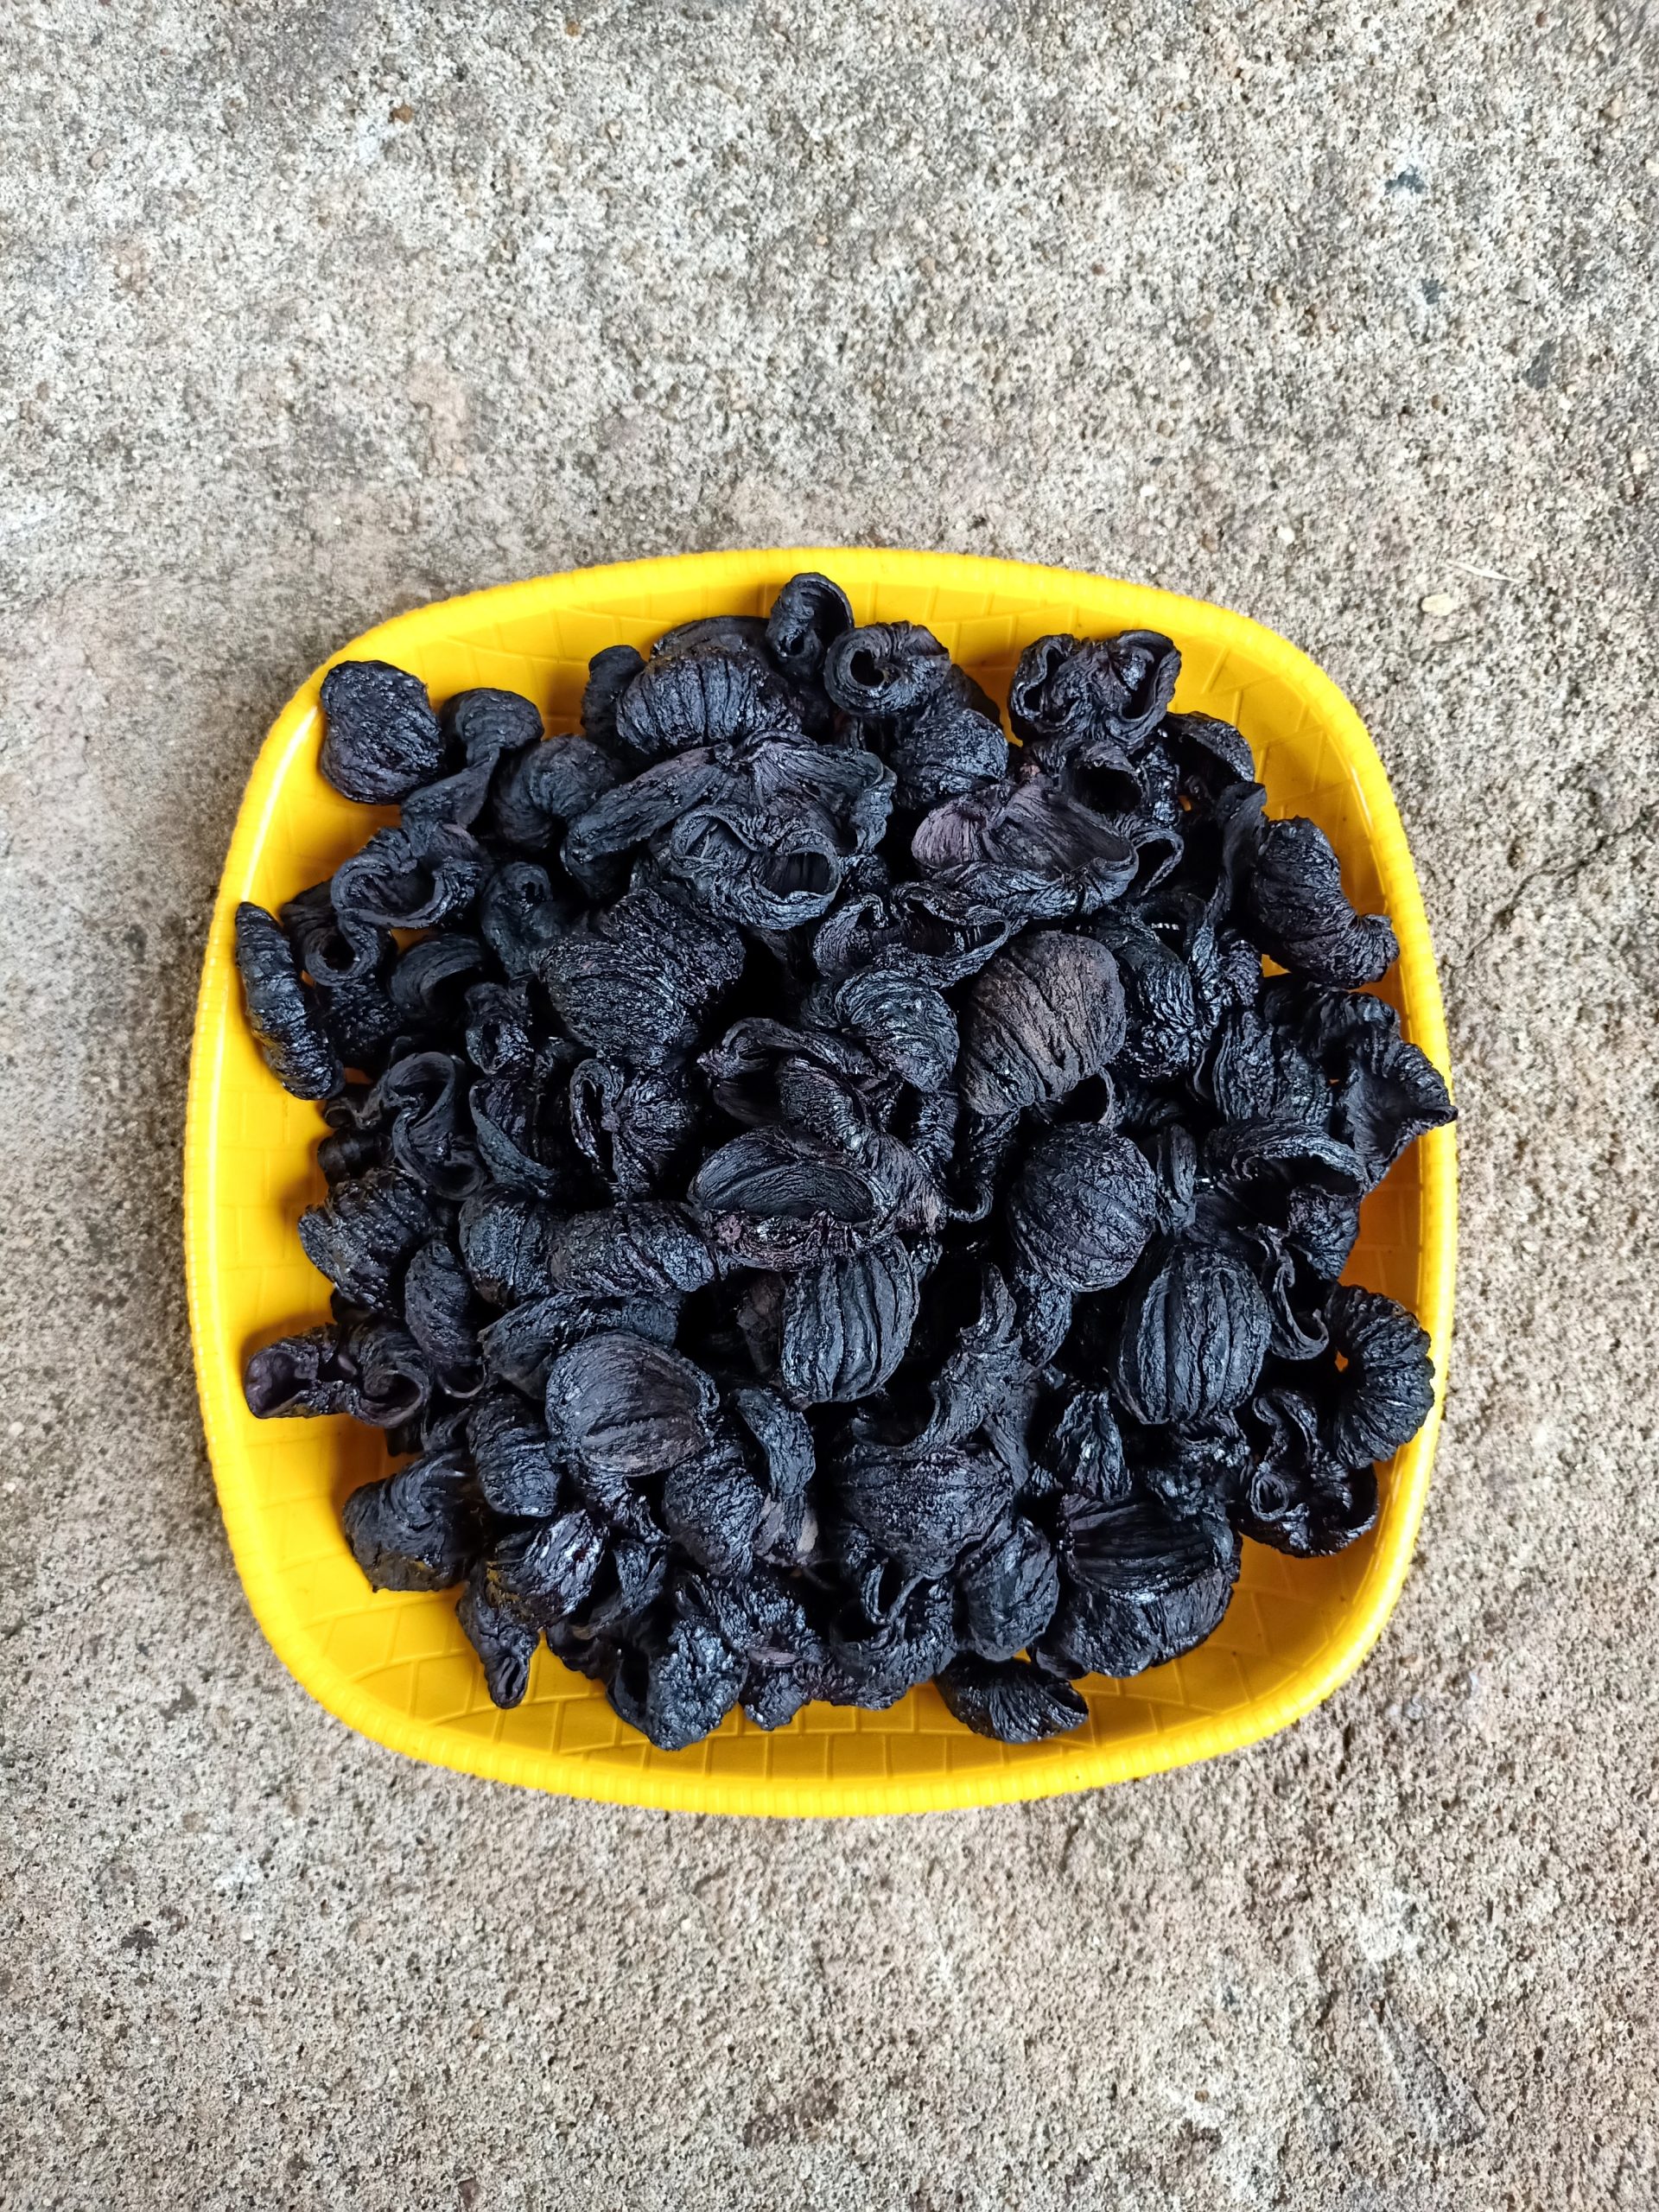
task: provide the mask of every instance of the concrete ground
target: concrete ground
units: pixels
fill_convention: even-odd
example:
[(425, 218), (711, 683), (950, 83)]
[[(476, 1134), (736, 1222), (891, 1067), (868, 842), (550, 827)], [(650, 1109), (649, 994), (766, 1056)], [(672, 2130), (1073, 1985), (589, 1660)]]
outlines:
[[(1659, 1909), (1655, 1895), (1659, 1579), (1655, 638), (1659, 19), (1617, 5), (1136, 4), (564, 0), (571, 16), (498, 3), (16, 0), (0, 24), (3, 620), (0, 1357), (6, 1784), (0, 2203), (45, 2208), (1048, 2208), (1418, 2212), (1659, 2202)], [(1357, 701), (1394, 774), (1443, 958), (1465, 1119), (1464, 1274), (1451, 1411), (1418, 1560), (1396, 1619), (1362, 1675), (1312, 1719), (1248, 1755), (1111, 1793), (965, 1816), (785, 1827), (594, 1809), (428, 1770), (347, 1735), (287, 1678), (249, 1618), (219, 1525), (192, 1393), (179, 1246), (179, 1152), (188, 1024), (204, 925), (245, 770), (276, 705), (326, 651), (388, 610), (478, 584), (632, 553), (812, 539), (963, 548), (1113, 570), (1229, 601), (1308, 647)]]

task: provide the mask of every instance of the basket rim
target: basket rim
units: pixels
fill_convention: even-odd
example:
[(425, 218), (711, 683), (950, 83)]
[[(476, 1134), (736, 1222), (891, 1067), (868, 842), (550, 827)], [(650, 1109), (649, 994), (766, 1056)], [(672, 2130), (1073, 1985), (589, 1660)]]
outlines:
[(1380, 1526), (1344, 1630), (1268, 1694), (1114, 1745), (1068, 1747), (1063, 1738), (1016, 1764), (914, 1777), (808, 1781), (671, 1771), (658, 1760), (637, 1768), (507, 1744), (402, 1713), (354, 1681), (321, 1647), (265, 1550), (257, 1522), (256, 1485), (232, 1440), (240, 1379), (219, 1311), (215, 1157), (227, 1022), (237, 1017), (232, 920), (276, 814), (294, 753), (311, 737), (321, 677), (338, 660), (372, 655), (390, 659), (441, 609), (505, 617), (547, 603), (550, 588), (571, 599), (626, 582), (644, 593), (710, 577), (741, 591), (805, 568), (824, 567), (854, 584), (1065, 593), (1074, 599), (1090, 587), (1133, 602), (1135, 626), (1248, 641), (1251, 655), (1300, 694), (1351, 776), (1365, 811), (1383, 903), (1400, 941), (1399, 980), (1413, 1039), (1451, 1082), (1444, 1009), (1421, 888), (1392, 790), (1376, 746), (1347, 696), (1309, 656), (1264, 625), (1217, 603), (1085, 571), (962, 554), (822, 545), (687, 554), (569, 569), (425, 603), (384, 620), (342, 645), (297, 688), (277, 715), (252, 765), (219, 883), (200, 982), (191, 1052), (184, 1154), (185, 1262), (194, 1358), (209, 1458), (236, 1567), (251, 1609), (273, 1650), (298, 1683), (339, 1720), (387, 1747), (454, 1770), (613, 1805), (781, 1817), (829, 1817), (966, 1808), (1070, 1793), (1197, 1763), (1259, 1742), (1287, 1727), (1340, 1688), (1373, 1648), (1398, 1599), (1416, 1540), (1444, 1407), (1455, 1285), (1457, 1152), (1455, 1128), (1433, 1130), (1417, 1142), (1421, 1192), (1417, 1306), (1435, 1364), (1435, 1397), (1428, 1421), (1394, 1461), (1389, 1510)]

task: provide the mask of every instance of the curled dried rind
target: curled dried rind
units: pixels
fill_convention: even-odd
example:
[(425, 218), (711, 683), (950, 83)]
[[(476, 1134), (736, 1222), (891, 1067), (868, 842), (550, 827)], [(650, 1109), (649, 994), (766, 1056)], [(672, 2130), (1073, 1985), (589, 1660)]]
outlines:
[(1110, 952), (1092, 939), (1033, 930), (1000, 951), (969, 986), (963, 1020), (963, 1049), (957, 1072), (965, 1104), (976, 1114), (993, 1116), (1065, 1097), (1087, 1077), (1103, 1072), (1121, 1049), (1125, 1033), (1124, 1000), (1116, 963)]
[(418, 1247), (409, 1262), (404, 1281), (404, 1311), (408, 1329), (426, 1360), (439, 1387), (453, 1398), (470, 1398), (481, 1388), (484, 1374), (479, 1333), (486, 1313), (447, 1232)]
[(1330, 1452), (1320, 1436), (1318, 1409), (1300, 1393), (1280, 1388), (1262, 1392), (1250, 1403), (1249, 1419), (1262, 1442), (1233, 1513), (1240, 1533), (1295, 1557), (1326, 1556), (1344, 1548), (1374, 1527), (1380, 1503), (1374, 1465), (1344, 1466)]
[(439, 1224), (435, 1198), (414, 1179), (392, 1168), (377, 1168), (358, 1178), (334, 1185), (323, 1205), (308, 1209), (300, 1217), (297, 1234), (308, 1257), (346, 1299), (356, 1306), (388, 1314), (398, 1312), (403, 1269), (414, 1253)]
[(711, 1732), (739, 1701), (747, 1672), (743, 1660), (732, 1649), (704, 1600), (695, 1589), (682, 1585), (669, 1619), (649, 1637), (620, 1653), (606, 1687), (619, 1716), (664, 1751), (682, 1750)]
[(490, 804), (490, 827), (507, 846), (528, 852), (545, 851), (563, 827), (582, 815), (620, 780), (623, 772), (613, 758), (587, 737), (555, 737), (529, 747), (505, 763), (494, 779)]
[(560, 1469), (539, 1412), (512, 1389), (493, 1388), (480, 1399), (467, 1414), (466, 1434), (480, 1493), (493, 1511), (512, 1519), (545, 1519), (557, 1511), (561, 1490)]
[(558, 1628), (576, 1614), (594, 1586), (609, 1545), (607, 1532), (582, 1507), (574, 1507), (554, 1518), (507, 1531), (499, 1538), (484, 1560), (484, 1586), (492, 1605), (540, 1633)]
[(399, 801), (437, 773), (443, 757), (442, 733), (423, 684), (413, 676), (385, 662), (345, 661), (332, 667), (323, 679), (319, 697), (327, 724), (319, 763), (324, 777), (346, 798), (371, 805)]
[(950, 678), (950, 661), (945, 649), (930, 631), (900, 620), (845, 631), (830, 644), (825, 656), (822, 679), (831, 701), (846, 713), (867, 721), (883, 721), (912, 715), (919, 712)]
[(1144, 1259), (1130, 1284), (1113, 1351), (1110, 1378), (1114, 1393), (1139, 1421), (1155, 1425), (1198, 1422), (1243, 1402), (1254, 1389), (1268, 1350), (1272, 1325), (1268, 1302), (1249, 1268), (1226, 1252), (1180, 1237), (1155, 1249)]
[(1031, 1148), (1007, 1195), (1006, 1217), (1008, 1239), (1019, 1266), (1031, 1275), (1075, 1293), (1103, 1291), (1122, 1281), (1131, 1273), (1159, 1219), (1159, 1187), (1143, 1154), (1130, 1141), (1099, 1127), (1082, 1124), (1052, 1128)]
[(1344, 1465), (1355, 1467), (1387, 1458), (1416, 1434), (1433, 1407), (1433, 1374), (1427, 1335), (1408, 1312), (1384, 1295), (1346, 1284), (1333, 1292), (1329, 1306), (1330, 1341), (1344, 1363), (1338, 1382), (1336, 1402), (1326, 1430), (1332, 1452)]
[(829, 647), (854, 627), (852, 611), (845, 593), (830, 578), (814, 572), (801, 572), (786, 582), (772, 606), (766, 626), (766, 646), (777, 666), (788, 677), (804, 683), (819, 677)]
[(550, 1274), (557, 1291), (617, 1300), (645, 1296), (658, 1300), (677, 1299), (703, 1287), (714, 1279), (715, 1259), (685, 1207), (669, 1203), (641, 1200), (568, 1217), (554, 1234), (550, 1243)]
[(788, 1270), (857, 1250), (885, 1236), (896, 1214), (895, 1193), (861, 1161), (823, 1157), (810, 1143), (768, 1128), (740, 1136), (709, 1156), (690, 1185), (690, 1205), (720, 1263)]
[(859, 970), (842, 982), (834, 995), (833, 1009), (839, 1025), (881, 1066), (921, 1091), (929, 1092), (944, 1089), (954, 1075), (960, 1048), (956, 1014), (937, 985), (906, 969), (883, 966)]
[(341, 1061), (330, 1038), (317, 997), (302, 982), (292, 947), (276, 919), (258, 906), (245, 901), (238, 907), (235, 918), (235, 949), (249, 1022), (268, 1065), (286, 1090), (302, 1098), (324, 1098), (337, 1090), (344, 1078)]
[(347, 1541), (359, 1566), (375, 1589), (397, 1591), (432, 1591), (451, 1587), (464, 1579), (478, 1553), (480, 1533), (468, 1471), (460, 1454), (442, 1452), (416, 1460), (385, 1479), (360, 1486), (347, 1497), (341, 1516)]
[(1090, 1715), (1083, 1696), (1065, 1680), (1027, 1662), (1013, 1659), (996, 1663), (963, 1653), (939, 1675), (937, 1686), (951, 1716), (978, 1734), (1014, 1744), (1034, 1743), (1084, 1726)]
[(1322, 831), (1308, 820), (1294, 817), (1265, 823), (1262, 829), (1248, 895), (1247, 918), (1255, 943), (1288, 969), (1326, 984), (1348, 988), (1377, 981), (1398, 957), (1398, 943), (1386, 917), (1356, 913), (1343, 891), (1338, 860)]
[(1139, 865), (1135, 845), (1114, 825), (1038, 780), (980, 790), (941, 804), (919, 823), (912, 840), (912, 856), (924, 874), (943, 877), (968, 899), (1027, 922), (1090, 914), (1119, 895), (1135, 880)]
[(969, 679), (956, 670), (915, 715), (899, 723), (885, 747), (896, 778), (895, 802), (906, 811), (920, 811), (1001, 782), (1008, 772), (1008, 746), (992, 702)]
[(1035, 744), (1076, 741), (1103, 735), (1133, 749), (1152, 734), (1169, 705), (1179, 670), (1179, 653), (1167, 636), (1151, 632), (1125, 632), (1116, 637), (1081, 640), (1064, 634), (1043, 637), (1025, 650), (1010, 685), (1009, 710), (1016, 734)]

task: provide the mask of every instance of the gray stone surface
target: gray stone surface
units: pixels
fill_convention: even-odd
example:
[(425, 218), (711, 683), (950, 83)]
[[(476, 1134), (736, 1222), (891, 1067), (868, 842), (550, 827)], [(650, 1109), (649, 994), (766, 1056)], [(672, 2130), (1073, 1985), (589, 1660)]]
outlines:
[[(1655, 2203), (1656, 1408), (1654, 491), (1656, 60), (1640, 10), (1370, 5), (806, 4), (378, 5), (17, 0), (0, 24), (3, 626), (0, 1357), (6, 1775), (0, 2202), (22, 2208), (841, 2206), (1387, 2209)], [(428, 1771), (349, 1736), (289, 1681), (249, 1618), (219, 1527), (192, 1396), (177, 1228), (181, 1097), (198, 949), (243, 775), (273, 709), (323, 652), (378, 615), (434, 594), (600, 557), (813, 538), (960, 547), (1121, 571), (1232, 602), (1322, 658), (1370, 719), (1397, 785), (1444, 960), (1465, 1118), (1464, 1272), (1453, 1399), (1419, 1559), (1397, 1618), (1361, 1676), (1311, 1720), (1250, 1754), (1112, 1793), (969, 1816), (783, 1827), (596, 1810)]]

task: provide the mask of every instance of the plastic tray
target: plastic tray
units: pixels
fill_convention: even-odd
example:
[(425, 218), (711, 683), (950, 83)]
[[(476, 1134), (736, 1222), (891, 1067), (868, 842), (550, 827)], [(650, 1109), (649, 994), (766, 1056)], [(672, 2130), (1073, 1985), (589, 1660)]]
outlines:
[[(1192, 1655), (1128, 1682), (1088, 1681), (1088, 1726), (1040, 1746), (1002, 1747), (957, 1727), (931, 1687), (882, 1714), (814, 1706), (772, 1735), (734, 1714), (702, 1745), (662, 1754), (615, 1718), (598, 1689), (540, 1651), (520, 1708), (496, 1712), (446, 1595), (372, 1593), (346, 1548), (336, 1515), (346, 1491), (382, 1470), (382, 1440), (343, 1420), (256, 1422), (244, 1405), (239, 1378), (251, 1348), (324, 1314), (327, 1293), (296, 1241), (297, 1215), (323, 1193), (311, 1156), (322, 1125), (316, 1107), (289, 1097), (264, 1067), (244, 1023), (232, 955), (233, 909), (246, 898), (271, 906), (328, 873), (385, 817), (350, 804), (323, 784), (317, 768), (319, 671), (286, 705), (258, 756), (240, 810), (213, 919), (200, 995), (188, 1116), (185, 1202), (190, 1307), (206, 1432), (226, 1527), (248, 1599), (273, 1647), (299, 1681), (340, 1719), (391, 1748), (458, 1770), (595, 1800), (696, 1810), (798, 1815), (886, 1813), (987, 1803), (1081, 1789), (1204, 1759), (1273, 1734), (1326, 1697), (1360, 1663), (1396, 1602), (1421, 1513), (1441, 1408), (1385, 1472), (1382, 1513), (1372, 1535), (1334, 1560), (1299, 1563), (1247, 1542), (1240, 1586), (1220, 1630)], [(1174, 636), (1184, 655), (1176, 704), (1234, 721), (1251, 741), (1273, 812), (1311, 815), (1334, 841), (1354, 900), (1392, 916), (1402, 956), (1386, 984), (1410, 1036), (1446, 1071), (1443, 1012), (1419, 889), (1387, 778), (1363, 724), (1335, 685), (1304, 655), (1260, 626), (1219, 607), (1108, 579), (982, 558), (885, 551), (798, 550), (692, 556), (566, 573), (437, 603), (400, 616), (355, 639), (338, 658), (378, 656), (416, 671), (438, 700), (464, 686), (503, 685), (534, 697), (552, 730), (574, 728), (588, 657), (606, 645), (646, 644), (665, 627), (715, 610), (760, 613), (791, 572), (820, 568), (843, 584), (861, 621), (902, 617), (926, 624), (999, 699), (1020, 650), (1038, 634), (1154, 627)], [(1368, 1203), (1351, 1274), (1413, 1306), (1428, 1330), (1443, 1389), (1453, 1306), (1455, 1142), (1449, 1128), (1422, 1140)]]

